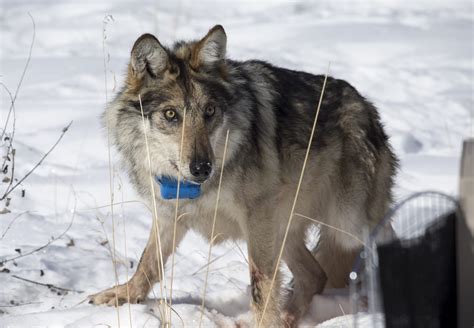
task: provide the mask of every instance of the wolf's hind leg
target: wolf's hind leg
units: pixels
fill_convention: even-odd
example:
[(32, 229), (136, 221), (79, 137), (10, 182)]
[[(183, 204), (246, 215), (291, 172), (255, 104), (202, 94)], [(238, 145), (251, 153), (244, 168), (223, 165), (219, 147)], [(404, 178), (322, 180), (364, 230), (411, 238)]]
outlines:
[(304, 315), (314, 295), (322, 292), (326, 283), (327, 277), (321, 266), (308, 249), (300, 236), (289, 237), (288, 244), (285, 249), (284, 259), (293, 275), (293, 289), (289, 296), (282, 313), (283, 320), (291, 327), (295, 327), (299, 318)]
[(319, 242), (313, 252), (317, 260), (321, 265), (323, 269), (326, 273), (328, 278), (326, 288), (344, 288), (348, 286), (350, 272), (354, 264), (356, 256), (362, 248), (362, 245), (352, 239), (348, 236), (341, 235), (339, 232), (329, 231), (325, 228), (321, 228), (321, 234)]
[[(101, 304), (105, 304), (111, 306), (121, 305), (128, 302), (133, 303), (139, 303), (145, 300), (149, 292), (155, 283), (161, 280), (161, 264), (158, 246), (157, 236), (155, 226), (153, 226), (146, 246), (139, 263), (137, 270), (131, 279), (127, 283), (119, 285), (89, 296), (89, 302), (96, 305)], [(164, 263), (174, 250), (173, 247), (173, 224), (160, 224), (160, 237), (162, 256)], [(185, 229), (178, 224), (177, 228), (175, 249), (185, 234)]]

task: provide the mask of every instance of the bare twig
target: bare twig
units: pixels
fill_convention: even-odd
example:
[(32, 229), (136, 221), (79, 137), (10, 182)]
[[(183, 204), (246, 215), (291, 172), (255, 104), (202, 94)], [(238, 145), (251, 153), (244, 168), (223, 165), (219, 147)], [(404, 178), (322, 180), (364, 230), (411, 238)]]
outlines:
[[(29, 12), (28, 14), (31, 19), (33, 27), (33, 31), (32, 40), (30, 44), (29, 53), (21, 76), (16, 89), (15, 94), (12, 100), (10, 108), (5, 123), (0, 140), (3, 140), (4, 135), (5, 135), (10, 116), (12, 112), (13, 110), (14, 112), (14, 105), (27, 70), (31, 59), (33, 47), (34, 46), (36, 31), (36, 27), (35, 22), (33, 17)], [(14, 129), (13, 132), (14, 134)]]
[(84, 291), (71, 289), (61, 287), (48, 283), (43, 283), (35, 281), (25, 278), (15, 275), (10, 275), (11, 277), (27, 282), (38, 285), (47, 287), (54, 290), (58, 290), (66, 292), (84, 293), (82, 292)]
[[(33, 33), (32, 40), (30, 44), (29, 53), (22, 73), (13, 97), (7, 86), (1, 83), (2, 86), (8, 94), (10, 98), (10, 107), (5, 122), (0, 139), (0, 143), (4, 141), (4, 137), (6, 133), (11, 114), (13, 114), (13, 118), (12, 131), (8, 141), (8, 147), (7, 145), (6, 155), (1, 166), (2, 170), (4, 169), (10, 153), (11, 153), (12, 159), (10, 179), (9, 183), (5, 191), (9, 191), (14, 181), (15, 165), (14, 159), (15, 157), (15, 149), (13, 148), (13, 144), (15, 136), (16, 126), (16, 114), (15, 103), (24, 78), (28, 68), (31, 59), (33, 47), (34, 46), (36, 30), (35, 22), (31, 14), (28, 13), (31, 19), (33, 27)], [(5, 196), (0, 199), (3, 200)]]
[(5, 259), (0, 261), (0, 264), (2, 264), (20, 259), (21, 258), (25, 257), (40, 251), (46, 248), (55, 242), (60, 239), (68, 232), (72, 225), (73, 224), (76, 212), (75, 210), (76, 206), (76, 202), (75, 201), (74, 207), (72, 211), (72, 215), (71, 220), (68, 226), (67, 227), (61, 234), (56, 237), (54, 237), (49, 241), (45, 244), (26, 253), (23, 253), (17, 256)]
[(6, 305), (0, 305), (0, 308), (3, 308), (16, 307), (28, 305), (35, 304), (40, 304), (43, 302), (27, 302), (25, 303), (12, 304)]
[[(8, 95), (9, 96), (11, 105), (10, 110), (8, 115), (8, 117), (13, 110), (14, 123), (16, 123), (16, 118), (15, 105), (15, 101), (11, 92), (7, 86), (2, 82), (0, 82), (0, 85)], [(12, 147), (13, 142), (11, 138), (9, 138), (9, 143), (6, 151), (6, 155), (1, 166), (2, 171), (3, 170), (8, 159), (8, 155), (13, 146)], [(3, 136), (5, 135), (7, 126), (6, 124), (2, 132), (2, 136), (0, 139), (0, 143), (4, 141)], [(12, 134), (14, 134), (13, 131)]]
[[(6, 174), (9, 173), (4, 171), (8, 166), (7, 162), (10, 158), (11, 162), (11, 165), (9, 182), (6, 189), (7, 190), (11, 187), (14, 181), (15, 165), (15, 158), (16, 152), (13, 148), (13, 140), (15, 132), (16, 124), (16, 112), (14, 104), (15, 102), (11, 93), (7, 86), (4, 83), (0, 82), (0, 84), (8, 94), (10, 98), (11, 106), (11, 110), (13, 107), (13, 122), (12, 133), (8, 141), (8, 145), (5, 154), (3, 162), (1, 166), (1, 170)], [(0, 144), (5, 140), (0, 139)], [(6, 203), (6, 208), (8, 205)], [(11, 160), (10, 156), (11, 154)], [(6, 130), (6, 125), (5, 128)]]
[(10, 179), (9, 183), (6, 189), (7, 190), (9, 190), (12, 186), (14, 181), (15, 167), (15, 163), (16, 149), (12, 148), (11, 151), (11, 168), (10, 173), (11, 171)]
[(7, 189), (4, 194), (0, 199), (0, 201), (3, 200), (14, 190), (25, 180), (26, 180), (35, 169), (40, 166), (48, 155), (52, 152), (62, 139), (65, 134), (68, 130), (71, 125), (72, 125), (73, 121), (71, 121), (67, 126), (62, 129), (62, 133), (61, 134), (57, 140), (53, 145), (44, 155), (34, 167), (29, 171), (12, 187)]
[(13, 224), (18, 218), (27, 213), (29, 213), (30, 212), (26, 211), (15, 216), (10, 222), (0, 238), (0, 240), (4, 240), (3, 239)]

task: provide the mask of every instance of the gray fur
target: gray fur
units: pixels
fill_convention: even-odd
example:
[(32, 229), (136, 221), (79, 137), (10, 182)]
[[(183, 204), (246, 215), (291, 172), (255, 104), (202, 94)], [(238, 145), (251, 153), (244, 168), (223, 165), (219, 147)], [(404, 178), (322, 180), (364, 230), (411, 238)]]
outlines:
[[(193, 159), (200, 156), (212, 160), (213, 174), (202, 185), (202, 195), (196, 200), (180, 200), (179, 213), (191, 213), (179, 221), (177, 229), (178, 243), (190, 228), (210, 239), (212, 222), (226, 131), (230, 133), (215, 234), (222, 238), (243, 239), (248, 243), (253, 301), (256, 324), (262, 317), (263, 303), (267, 297), (271, 297), (262, 326), (295, 325), (306, 310), (314, 294), (322, 291), (325, 286), (342, 287), (347, 283), (350, 266), (361, 245), (354, 239), (335, 230), (321, 227), (319, 246), (309, 251), (305, 245), (308, 228), (314, 223), (298, 216), (294, 217), (283, 259), (288, 265), (294, 277), (294, 290), (287, 300), (282, 301), (279, 280), (270, 294), (269, 285), (290, 213), (324, 78), (306, 73), (288, 70), (259, 61), (237, 62), (224, 58), (226, 37), (223, 27), (217, 26), (198, 42), (180, 42), (170, 49), (158, 46), (159, 58), (170, 58), (165, 69), (138, 73), (133, 60), (142, 48), (132, 50), (132, 66), (125, 87), (109, 105), (104, 116), (104, 120), (122, 157), (133, 184), (140, 195), (152, 206), (148, 161), (138, 98), (139, 93), (143, 100), (153, 175), (181, 176), (186, 179), (194, 180), (188, 166)], [(346, 82), (329, 77), (297, 205), (296, 212), (324, 222), (362, 238), (364, 229), (372, 227), (383, 215), (391, 202), (391, 190), (397, 165), (375, 108)], [(136, 302), (146, 297), (150, 289), (143, 271), (153, 283), (160, 281), (153, 229), (136, 273), (130, 281), (131, 302)], [(174, 218), (175, 201), (165, 201), (158, 196), (155, 200), (157, 204), (164, 261), (174, 251), (171, 244)], [(90, 296), (94, 304), (115, 304), (115, 288)], [(184, 110), (186, 109), (185, 139), (181, 163), (179, 153)], [(166, 121), (162, 113), (171, 107), (179, 118), (174, 122)], [(127, 301), (125, 285), (120, 285), (118, 297), (121, 303)], [(205, 117), (206, 109), (215, 105), (215, 114), (211, 117)], [(156, 58), (152, 52), (136, 58)], [(156, 47), (160, 43), (147, 37)], [(158, 195), (159, 186), (154, 185)]]

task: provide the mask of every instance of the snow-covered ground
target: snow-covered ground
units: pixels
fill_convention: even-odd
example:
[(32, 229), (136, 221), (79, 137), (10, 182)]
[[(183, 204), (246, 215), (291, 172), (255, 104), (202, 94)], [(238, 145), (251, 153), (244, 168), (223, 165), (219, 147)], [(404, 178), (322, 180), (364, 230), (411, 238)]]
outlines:
[[(228, 56), (237, 59), (259, 58), (290, 68), (323, 74), (331, 61), (331, 75), (348, 80), (377, 105), (402, 166), (397, 179), (396, 194), (399, 199), (414, 191), (433, 189), (457, 194), (461, 140), (473, 135), (473, 2), (468, 0), (418, 1), (271, 1), (105, 1), (2, 0), (0, 18), (0, 80), (14, 93), (27, 58), (33, 31), (29, 11), (36, 22), (36, 37), (31, 61), (16, 102), (15, 176), (21, 178), (57, 140), (63, 127), (73, 120), (73, 124), (57, 147), (40, 167), (11, 195), (10, 214), (0, 214), (0, 261), (6, 261), (0, 268), (0, 327), (71, 327), (118, 326), (117, 310), (80, 303), (87, 295), (113, 285), (115, 281), (110, 249), (113, 244), (110, 204), (108, 154), (105, 134), (98, 121), (106, 100), (122, 81), (130, 49), (136, 38), (144, 32), (152, 32), (166, 45), (174, 40), (201, 37), (212, 26), (219, 23), (225, 26), (228, 37)], [(245, 326), (250, 321), (246, 244), (229, 242), (213, 248), (203, 325), (208, 326)], [(173, 290), (174, 325), (198, 325), (206, 269), (208, 245), (200, 236), (190, 233), (177, 251)], [(120, 262), (117, 266), (119, 281), (124, 282), (134, 271), (148, 236), (151, 220), (147, 209), (137, 202), (115, 206), (115, 249)], [(350, 310), (343, 298), (318, 296), (301, 325), (310, 326)], [(148, 327), (157, 326), (157, 316), (148, 311), (157, 305), (150, 300), (146, 305), (121, 306), (119, 314), (121, 326)], [(138, 199), (122, 170), (114, 165), (116, 201)], [(1, 90), (0, 127), (4, 126), (9, 106), (9, 97)], [(65, 235), (42, 250), (15, 260), (8, 260), (36, 249), (66, 231)], [(67, 292), (21, 280), (17, 277), (82, 292)], [(103, 26), (106, 30), (105, 51), (107, 78), (107, 93), (104, 77)], [(339, 313), (331, 313), (330, 301), (344, 306)], [(345, 318), (323, 325), (349, 325)], [(8, 184), (0, 182), (0, 196)]]

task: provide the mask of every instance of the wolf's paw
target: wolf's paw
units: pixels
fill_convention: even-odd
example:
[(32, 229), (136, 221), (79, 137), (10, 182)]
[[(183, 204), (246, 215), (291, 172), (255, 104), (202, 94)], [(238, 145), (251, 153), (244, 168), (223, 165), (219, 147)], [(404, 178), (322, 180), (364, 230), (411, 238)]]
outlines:
[(293, 328), (297, 327), (297, 316), (293, 313), (289, 311), (286, 310), (282, 312), (281, 317), (281, 318), (284, 323), (285, 327), (289, 328)]
[(280, 317), (284, 323), (285, 327), (292, 328), (296, 328), (298, 325), (298, 320), (306, 310), (307, 306), (306, 302), (303, 302), (301, 297), (296, 297), (298, 296), (293, 289), (287, 291), (288, 298), (285, 303), (282, 310)]
[(143, 293), (137, 293), (131, 285), (129, 285), (127, 293), (127, 284), (123, 284), (115, 287), (110, 288), (95, 294), (88, 296), (90, 304), (98, 305), (102, 304), (106, 304), (108, 306), (120, 306), (127, 302), (133, 304), (138, 303), (142, 303), (146, 295), (143, 295)]

